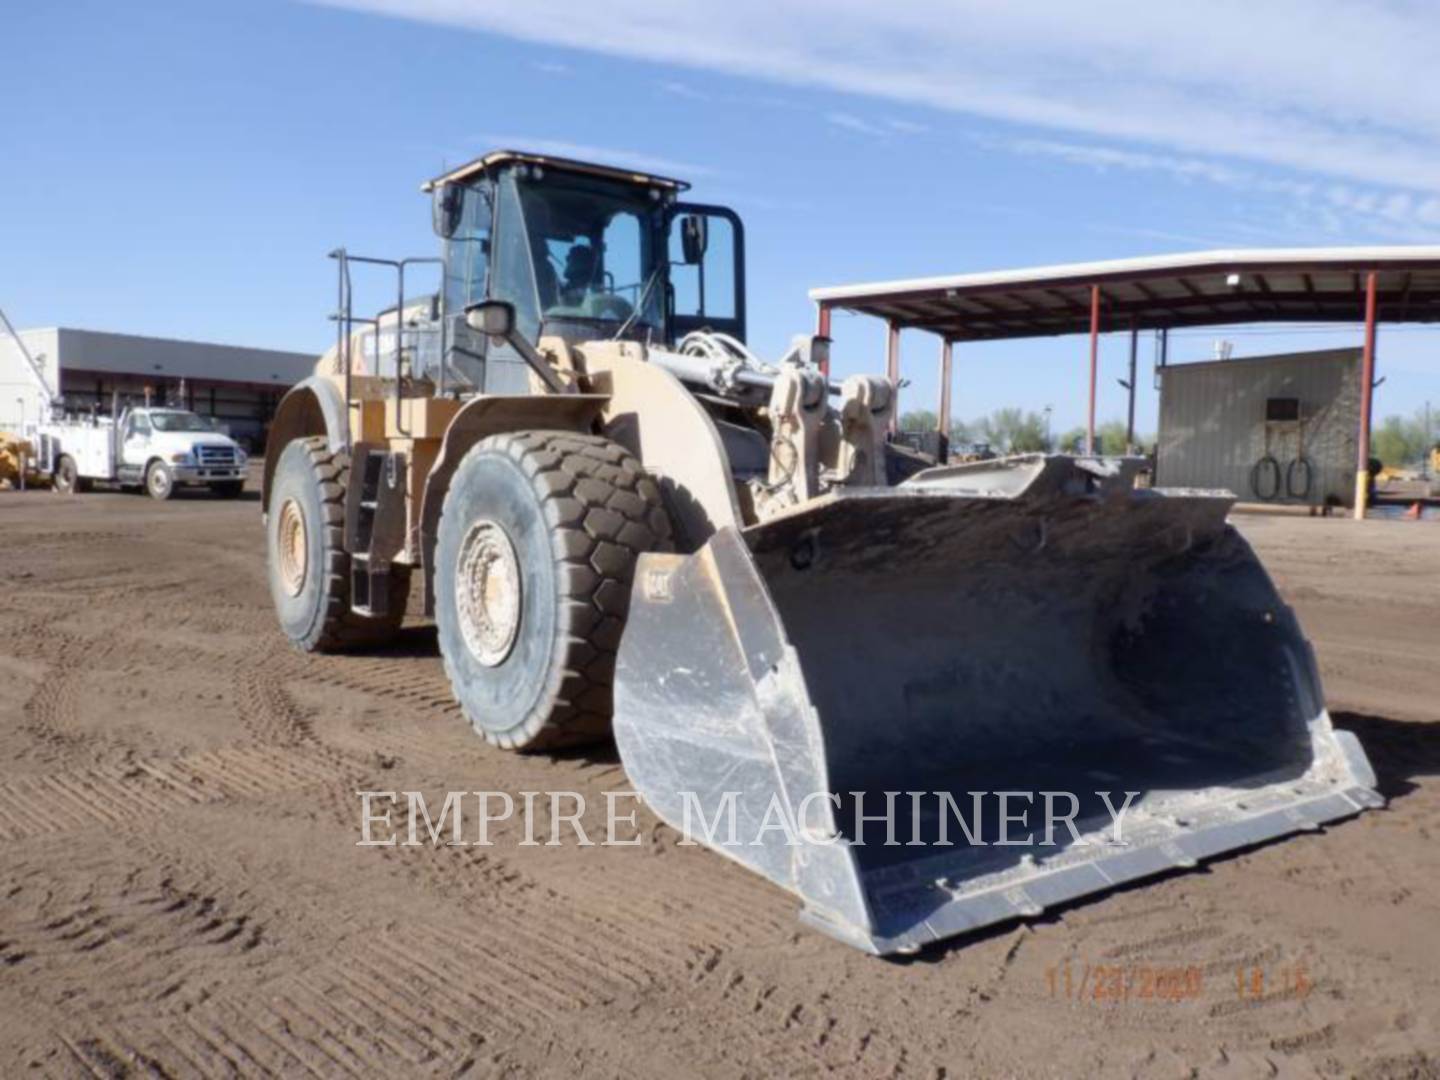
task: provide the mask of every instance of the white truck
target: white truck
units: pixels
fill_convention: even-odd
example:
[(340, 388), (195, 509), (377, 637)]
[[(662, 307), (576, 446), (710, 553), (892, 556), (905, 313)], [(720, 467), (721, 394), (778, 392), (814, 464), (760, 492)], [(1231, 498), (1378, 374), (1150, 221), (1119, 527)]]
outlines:
[(35, 426), (33, 435), (41, 471), (51, 473), (55, 490), (67, 493), (86, 490), (95, 482), (143, 489), (156, 499), (167, 500), (178, 486), (205, 486), (221, 497), (238, 498), (244, 488), (248, 457), (238, 444), (195, 413), (176, 408), (140, 407), (123, 410), (118, 416), (90, 416), (44, 421)]

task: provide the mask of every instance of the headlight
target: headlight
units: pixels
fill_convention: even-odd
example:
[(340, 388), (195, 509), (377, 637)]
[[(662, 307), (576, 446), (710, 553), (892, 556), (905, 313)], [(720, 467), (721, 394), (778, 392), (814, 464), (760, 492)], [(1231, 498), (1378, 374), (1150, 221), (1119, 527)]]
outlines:
[(238, 464), (243, 465), (248, 461), (248, 455), (244, 449), (237, 446), (235, 453), (235, 459)]
[(191, 455), (188, 453), (176, 453), (170, 455), (169, 461), (173, 464), (187, 465), (191, 463)]

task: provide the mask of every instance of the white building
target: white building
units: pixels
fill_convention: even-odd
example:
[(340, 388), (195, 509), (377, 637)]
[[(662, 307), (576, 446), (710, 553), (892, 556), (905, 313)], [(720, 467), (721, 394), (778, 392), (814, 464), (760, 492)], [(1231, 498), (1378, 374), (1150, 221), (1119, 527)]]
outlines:
[[(311, 354), (139, 336), (60, 327), (18, 331), (29, 352), (38, 363), (50, 394), (59, 394), (68, 408), (108, 410), (116, 392), (122, 402), (143, 403), (148, 395), (152, 403), (181, 405), (214, 420), (236, 438), (258, 450), (279, 398), (293, 385), (313, 372), (317, 357)], [(0, 429), (16, 429), (39, 418), (44, 393), (15, 341), (0, 332)]]

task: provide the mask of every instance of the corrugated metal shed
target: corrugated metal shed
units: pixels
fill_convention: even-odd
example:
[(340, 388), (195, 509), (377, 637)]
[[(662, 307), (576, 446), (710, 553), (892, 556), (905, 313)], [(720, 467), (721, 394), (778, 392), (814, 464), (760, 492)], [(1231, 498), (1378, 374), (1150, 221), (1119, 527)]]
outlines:
[[(1173, 365), (1162, 369), (1156, 484), (1162, 487), (1226, 488), (1242, 500), (1349, 506), (1353, 501), (1360, 398), (1361, 349), (1351, 348)], [(1289, 401), (1298, 403), (1298, 419), (1267, 419), (1267, 415), (1289, 416)], [(1304, 484), (1305, 467), (1291, 462), (1309, 460), (1309, 485)], [(1266, 412), (1271, 398), (1281, 403)], [(1257, 465), (1268, 456), (1275, 464)]]

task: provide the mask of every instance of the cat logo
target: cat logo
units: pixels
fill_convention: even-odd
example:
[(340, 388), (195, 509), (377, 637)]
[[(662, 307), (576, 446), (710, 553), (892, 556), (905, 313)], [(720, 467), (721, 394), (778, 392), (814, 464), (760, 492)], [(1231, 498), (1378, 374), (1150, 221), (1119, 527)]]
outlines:
[(672, 584), (673, 572), (668, 569), (653, 568), (645, 571), (643, 578), (644, 595), (648, 601), (667, 603), (673, 601)]

